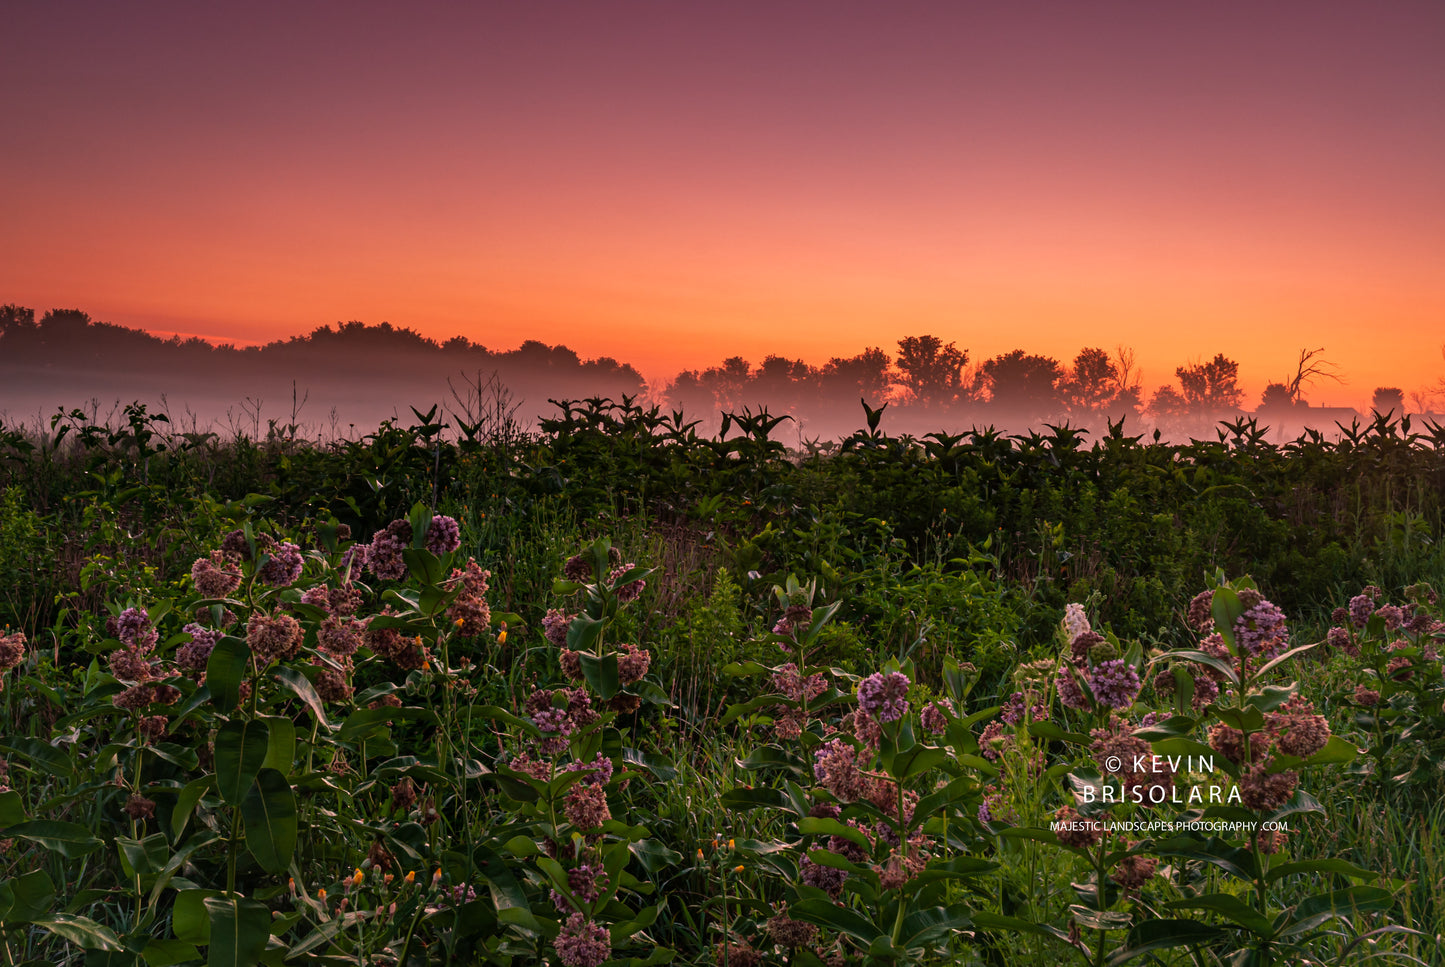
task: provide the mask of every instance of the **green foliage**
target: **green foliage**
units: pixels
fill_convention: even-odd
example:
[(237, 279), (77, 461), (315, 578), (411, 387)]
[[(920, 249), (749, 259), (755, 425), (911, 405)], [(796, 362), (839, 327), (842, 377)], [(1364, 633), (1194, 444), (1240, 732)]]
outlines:
[[(1071, 427), (1009, 437), (990, 429), (892, 438), (880, 407), (840, 446), (786, 454), (773, 414), (730, 414), (718, 438), (631, 400), (566, 401), (537, 434), (452, 429), (435, 409), (330, 447), (307, 444), (285, 426), (258, 440), (178, 433), (163, 416), (133, 406), (108, 423), (80, 411), (60, 416), (47, 440), (0, 432), (0, 606), (25, 643), (3, 691), (8, 792), (0, 793), (0, 937), (15, 961), (182, 962), (541, 962), (602, 929), (616, 961), (711, 963), (753, 951), (768, 962), (1053, 963), (1350, 962), (1365, 946), (1430, 964), (1442, 923), (1436, 877), (1445, 845), (1420, 804), (1439, 801), (1445, 736), (1433, 593), (1422, 584), (1401, 599), (1415, 629), (1387, 628), (1388, 612), (1343, 629), (1349, 646), (1240, 666), (1238, 621), (1259, 592), (1289, 612), (1296, 645), (1363, 586), (1441, 580), (1439, 432), (1381, 420), (1333, 444), (1313, 438), (1277, 446), (1247, 422), (1183, 446), (1149, 445), (1114, 428), (1093, 442)], [(1214, 727), (1287, 737), (1277, 716), (1320, 715), (1333, 734), (1306, 756), (1275, 748), (1264, 775), (1301, 775), (1291, 800), (1268, 812), (1232, 803), (1171, 806), (1171, 814), (1290, 822), (1284, 846), (1245, 834), (1139, 834), (1081, 849), (1048, 828), (1057, 809), (1108, 783), (1091, 746), (1112, 721), (1094, 699), (1088, 667), (1119, 658), (1143, 680), (1123, 715), (1157, 713), (1149, 730), (1125, 730), (1160, 756), (1211, 752)], [(1067, 710), (1054, 700), (1068, 646), (1057, 629), (1069, 602), (1084, 602), (1102, 636), (1075, 671), (1091, 705)], [(908, 712), (871, 725), (858, 715), (863, 682), (906, 674)], [(237, 584), (204, 597), (190, 571), (226, 539)], [(874, 789), (833, 789), (816, 767), (825, 746), (853, 758)], [(137, 681), (127, 609), (144, 609), (155, 637), (142, 656), (158, 678)], [(1226, 653), (1181, 620), (1207, 574), (1211, 622)], [(460, 520), (459, 549), (429, 544), (439, 512)], [(1029, 697), (1020, 724), (993, 727), (1014, 693)], [(286, 543), (299, 546), (300, 578), (279, 581)], [(1221, 761), (1216, 781), (1236, 789), (1248, 769)], [(197, 663), (191, 624), (218, 641)], [(269, 638), (258, 629), (284, 617), (300, 631)], [(1113, 818), (1150, 817), (1141, 804), (1113, 803)], [(794, 950), (783, 937), (813, 929), (816, 942)], [(365, 569), (355, 547), (390, 546)], [(338, 626), (364, 639), (338, 651)], [(1220, 568), (1258, 578), (1224, 582)]]

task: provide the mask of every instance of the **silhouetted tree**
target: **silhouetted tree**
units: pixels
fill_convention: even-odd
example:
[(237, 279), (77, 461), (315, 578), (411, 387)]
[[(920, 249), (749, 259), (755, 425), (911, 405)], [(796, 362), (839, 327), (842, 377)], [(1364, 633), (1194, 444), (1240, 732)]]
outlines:
[(776, 355), (768, 355), (752, 375), (750, 393), (753, 404), (766, 404), (771, 412), (780, 413), (785, 412), (798, 413), (805, 400), (816, 396), (816, 371), (805, 362)]
[(1343, 383), (1343, 378), (1334, 370), (1334, 364), (1318, 357), (1323, 353), (1324, 348), (1312, 350), (1300, 350), (1295, 373), (1282, 384), (1289, 397), (1290, 403), (1297, 404), (1303, 403), (1302, 395), (1303, 387), (1320, 379), (1328, 379)]
[(0, 338), (13, 334), (33, 332), (36, 328), (33, 309), (13, 304), (0, 305)]
[(1102, 412), (1119, 391), (1118, 379), (1119, 373), (1118, 367), (1107, 351), (1099, 348), (1085, 348), (1075, 358), (1071, 367), (1059, 380), (1057, 386), (1059, 396), (1071, 413), (1085, 416)]
[(1019, 348), (986, 361), (981, 368), (981, 374), (989, 386), (991, 404), (1003, 408), (1013, 415), (1030, 420), (1050, 415), (1058, 409), (1060, 402), (1056, 384), (1064, 374), (1058, 361), (1050, 357), (1028, 354)]
[(854, 406), (860, 397), (875, 407), (885, 401), (890, 387), (889, 368), (891, 361), (888, 355), (878, 347), (869, 347), (856, 356), (846, 358), (832, 357), (819, 372), (820, 393), (830, 404), (843, 403)]
[(1379, 387), (1374, 390), (1371, 406), (1375, 413), (1384, 414), (1393, 412), (1397, 417), (1404, 413), (1404, 393), (1402, 389), (1395, 387)]
[(968, 359), (967, 350), (959, 350), (953, 342), (944, 345), (936, 335), (908, 336), (898, 342), (899, 353), (896, 363), (900, 375), (899, 382), (909, 401), (925, 407), (946, 406), (956, 402), (965, 389), (963, 375)]
[(701, 383), (711, 393), (715, 408), (728, 411), (738, 411), (745, 405), (751, 405), (746, 393), (751, 377), (751, 368), (747, 361), (738, 355), (727, 359), (719, 366), (710, 367), (702, 373)]
[(681, 371), (668, 386), (665, 393), (670, 408), (698, 418), (707, 418), (714, 412), (716, 404), (712, 391), (704, 381), (701, 371), (695, 369)]
[(1196, 414), (1212, 414), (1222, 411), (1238, 409), (1242, 395), (1237, 383), (1238, 363), (1219, 353), (1210, 362), (1178, 367), (1176, 372), (1181, 388), (1181, 395), (1189, 412)]
[(1293, 409), (1296, 405), (1288, 386), (1282, 383), (1272, 382), (1267, 385), (1262, 395), (1258, 411), (1262, 413), (1277, 414)]

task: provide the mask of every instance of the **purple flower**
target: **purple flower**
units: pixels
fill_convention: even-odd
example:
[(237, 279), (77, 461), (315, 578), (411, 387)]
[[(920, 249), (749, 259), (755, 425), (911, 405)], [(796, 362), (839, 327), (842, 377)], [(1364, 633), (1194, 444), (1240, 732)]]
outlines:
[(542, 621), (544, 636), (554, 645), (560, 648), (566, 646), (568, 633), (573, 616), (555, 608), (547, 611)]
[(858, 694), (859, 706), (882, 722), (898, 721), (909, 710), (906, 697), (910, 682), (908, 678), (900, 672), (879, 673), (869, 676), (860, 684)]
[(955, 713), (952, 701), (946, 698), (939, 701), (932, 702), (925, 706), (920, 714), (920, 725), (928, 732), (935, 735), (944, 733), (947, 729), (949, 721)]
[(1096, 701), (1111, 708), (1124, 709), (1132, 705), (1141, 689), (1142, 683), (1136, 670), (1122, 659), (1112, 659), (1094, 667), (1089, 678), (1089, 686)]
[(611, 953), (611, 939), (607, 929), (586, 918), (579, 912), (571, 915), (553, 943), (559, 959), (566, 967), (597, 967), (609, 958)]
[(612, 761), (599, 751), (592, 762), (574, 761), (565, 766), (565, 771), (582, 771), (589, 773), (580, 782), (595, 785), (604, 785), (611, 779), (614, 769)]
[(545, 733), (556, 733), (562, 736), (570, 735), (573, 730), (574, 725), (566, 710), (553, 707), (547, 707), (534, 713), (532, 717), (534, 722), (539, 730)]
[(1085, 711), (1089, 710), (1092, 704), (1080, 685), (1073, 670), (1066, 665), (1060, 668), (1056, 681), (1056, 690), (1060, 701), (1065, 707), (1076, 710)]
[(772, 628), (773, 633), (786, 636), (791, 634), (800, 627), (806, 628), (812, 621), (812, 609), (804, 605), (790, 605)]
[(1349, 618), (1356, 628), (1364, 628), (1374, 610), (1374, 603), (1372, 598), (1363, 593), (1352, 598), (1349, 603)]
[(1404, 620), (1402, 609), (1395, 605), (1387, 604), (1377, 609), (1374, 613), (1382, 617), (1386, 629), (1390, 631), (1398, 630), (1402, 625)]
[[(635, 601), (641, 594), (645, 587), (646, 582), (642, 580), (635, 580), (613, 588), (619, 601), (624, 603)], [(629, 562), (617, 566), (608, 574), (607, 583), (613, 585), (629, 572), (636, 568), (636, 564)]]
[(460, 545), (460, 528), (458, 523), (454, 518), (443, 515), (433, 516), (425, 537), (425, 548), (432, 553), (439, 555), (456, 551)]
[(183, 631), (191, 635), (192, 640), (180, 648), (176, 655), (177, 664), (188, 671), (195, 673), (205, 671), (212, 650), (222, 634), (219, 630), (208, 630), (196, 623), (191, 623), (184, 626)]
[(366, 553), (366, 568), (380, 580), (399, 580), (406, 576), (407, 570), (403, 556), (403, 552), (411, 540), (411, 528), (409, 522), (402, 520), (395, 520), (386, 529), (375, 534)]
[(287, 587), (294, 583), (300, 576), (303, 568), (304, 560), (298, 546), (288, 542), (282, 542), (270, 550), (265, 564), (259, 569), (258, 578), (265, 583), (277, 587)]
[(125, 645), (144, 653), (150, 651), (158, 641), (158, 634), (153, 627), (147, 611), (143, 608), (130, 607), (126, 609), (117, 617), (108, 622), (109, 629)]
[(1008, 724), (1017, 726), (1026, 716), (1033, 721), (1048, 719), (1048, 709), (1040, 702), (1035, 700), (1030, 708), (1029, 698), (1038, 698), (1032, 693), (1027, 695), (1023, 692), (1015, 692), (1004, 705), (999, 716)]
[(443, 895), (454, 906), (460, 906), (473, 901), (477, 898), (477, 893), (473, 887), (466, 883), (453, 886), (449, 888), (444, 888)]
[(1253, 656), (1260, 655), (1267, 657), (1274, 655), (1285, 646), (1287, 638), (1287, 633), (1284, 614), (1277, 606), (1267, 600), (1262, 599), (1240, 615), (1234, 626), (1235, 639), (1242, 653)]

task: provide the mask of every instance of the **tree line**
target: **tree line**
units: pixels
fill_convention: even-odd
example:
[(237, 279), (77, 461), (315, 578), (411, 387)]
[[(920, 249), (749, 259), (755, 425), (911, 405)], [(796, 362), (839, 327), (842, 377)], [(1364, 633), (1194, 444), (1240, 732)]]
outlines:
[[(79, 309), (52, 309), (36, 320), (34, 310), (13, 304), (0, 306), (0, 368), (81, 370), (128, 368), (144, 372), (187, 370), (237, 374), (254, 369), (300, 373), (322, 366), (368, 375), (428, 376), (489, 371), (539, 387), (546, 396), (608, 395), (641, 397), (708, 421), (720, 413), (767, 407), (772, 413), (813, 416), (843, 412), (855, 423), (859, 400), (874, 408), (887, 404), (923, 420), (967, 419), (1009, 426), (1067, 419), (1078, 425), (1100, 427), (1103, 421), (1147, 422), (1171, 434), (1189, 432), (1223, 416), (1249, 411), (1283, 423), (1309, 409), (1303, 393), (1311, 384), (1341, 378), (1321, 349), (1301, 350), (1294, 373), (1268, 385), (1257, 405), (1251, 407), (1239, 385), (1239, 363), (1220, 352), (1207, 361), (1180, 364), (1172, 381), (1145, 395), (1134, 351), (1127, 347), (1083, 347), (1069, 362), (1019, 349), (976, 361), (967, 349), (928, 333), (899, 339), (893, 355), (877, 346), (818, 365), (772, 354), (756, 365), (737, 355), (710, 367), (684, 370), (664, 386), (649, 386), (634, 366), (607, 356), (586, 361), (570, 348), (529, 339), (513, 350), (495, 352), (461, 335), (438, 341), (406, 328), (348, 322), (248, 348), (198, 338), (165, 337), (95, 320)], [(1396, 387), (1380, 387), (1371, 402), (1378, 412), (1404, 411), (1404, 392)], [(1416, 394), (1416, 410), (1425, 409), (1429, 394)]]

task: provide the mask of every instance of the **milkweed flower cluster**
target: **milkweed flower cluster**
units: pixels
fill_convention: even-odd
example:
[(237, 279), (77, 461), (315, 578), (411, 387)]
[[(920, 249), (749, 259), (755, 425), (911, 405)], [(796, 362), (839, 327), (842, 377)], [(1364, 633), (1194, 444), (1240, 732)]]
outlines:
[(910, 681), (902, 672), (873, 673), (860, 684), (858, 691), (858, 703), (860, 708), (881, 722), (895, 722), (908, 712), (909, 705), (906, 699)]
[(1090, 691), (1098, 703), (1113, 709), (1126, 709), (1133, 704), (1141, 689), (1141, 680), (1136, 670), (1122, 659), (1113, 659), (1094, 666), (1089, 674), (1088, 680)]
[(26, 653), (27, 637), (21, 632), (16, 632), (12, 634), (0, 636), (0, 691), (3, 691), (5, 680), (4, 673), (16, 667), (24, 661)]
[(406, 576), (407, 569), (402, 553), (411, 543), (413, 530), (409, 520), (397, 519), (388, 524), (386, 528), (374, 535), (365, 552), (365, 565), (367, 570), (380, 580), (400, 580)]
[(120, 615), (106, 620), (107, 631), (119, 639), (121, 646), (110, 654), (108, 661), (112, 674), (121, 681), (135, 684), (147, 682), (159, 677), (158, 665), (149, 657), (159, 640), (146, 609), (131, 607), (124, 610)]
[(1032, 691), (1026, 693), (1021, 691), (1012, 694), (1002, 707), (999, 716), (1006, 724), (1015, 726), (1025, 721), (1041, 721), (1049, 718), (1048, 709), (1038, 694)]
[(214, 550), (208, 556), (195, 559), (191, 569), (192, 584), (203, 597), (216, 599), (227, 597), (239, 587), (242, 580), (242, 574), (236, 563), (220, 550)]
[(464, 637), (477, 637), (490, 627), (490, 609), (485, 597), (489, 587), (490, 571), (481, 569), (472, 558), (463, 569), (453, 569), (448, 584), (459, 592), (447, 609), (447, 616), (457, 630), (457, 634)]
[(538, 690), (531, 693), (525, 703), (525, 711), (543, 734), (535, 741), (536, 751), (545, 756), (554, 757), (564, 751), (569, 746), (568, 738), (577, 730), (588, 728), (599, 720), (600, 715), (592, 706), (591, 696), (581, 687), (572, 689)]
[(619, 601), (625, 603), (637, 600), (647, 584), (644, 580), (639, 579), (617, 586), (616, 582), (620, 580), (629, 572), (636, 568), (636, 564), (629, 562), (617, 566), (609, 574), (607, 579), (608, 585), (614, 585), (613, 589)]
[(772, 629), (773, 633), (785, 636), (790, 635), (800, 628), (805, 628), (809, 626), (812, 620), (812, 609), (806, 605), (796, 604), (787, 607)]
[(947, 698), (927, 704), (920, 713), (920, 724), (929, 734), (938, 735), (945, 733), (949, 723), (956, 715), (953, 702)]
[(553, 943), (560, 961), (567, 967), (597, 967), (611, 957), (611, 935), (606, 928), (584, 917), (581, 912), (570, 915)]
[(551, 899), (558, 912), (569, 914), (576, 912), (573, 900), (582, 904), (591, 904), (601, 897), (611, 879), (600, 864), (584, 862), (567, 871), (567, 884), (572, 900), (557, 890), (551, 890)]
[(1287, 632), (1285, 615), (1279, 608), (1254, 589), (1246, 588), (1238, 592), (1240, 603), (1245, 606), (1245, 611), (1234, 623), (1233, 631), (1236, 643), (1243, 656), (1269, 658), (1283, 650), (1287, 644)]
[[(382, 625), (375, 620), (377, 616), (373, 616), (367, 620), (366, 627), (362, 635), (363, 643), (375, 654), (386, 659), (406, 671), (420, 669), (430, 661), (430, 653), (419, 636), (413, 637), (404, 636), (398, 628)], [(379, 617), (390, 616), (385, 609)]]
[(258, 569), (257, 576), (262, 582), (275, 587), (287, 587), (298, 581), (304, 566), (304, 559), (297, 544), (288, 542), (282, 542), (270, 548), (264, 564)]
[(1143, 686), (1136, 668), (1117, 655), (1117, 648), (1103, 635), (1092, 629), (1083, 613), (1082, 605), (1069, 604), (1061, 627), (1068, 646), (1054, 676), (1055, 689), (1061, 704), (1070, 709), (1087, 712), (1097, 706), (1118, 710), (1126, 709), (1134, 704)]
[(567, 641), (567, 635), (572, 619), (576, 616), (555, 608), (547, 610), (542, 620), (542, 624), (544, 635), (549, 642), (559, 648), (565, 648)]
[(199, 623), (186, 624), (182, 630), (191, 636), (191, 641), (182, 646), (176, 653), (176, 661), (180, 667), (196, 676), (197, 681), (203, 681), (206, 668), (211, 653), (222, 635), (220, 630), (203, 628)]
[(460, 546), (460, 525), (453, 517), (442, 515), (437, 515), (432, 517), (424, 539), (424, 547), (430, 552), (439, 556), (456, 551)]
[(289, 614), (278, 612), (267, 614), (258, 612), (252, 614), (247, 622), (246, 640), (256, 660), (263, 667), (274, 660), (290, 660), (300, 651), (304, 635), (303, 629), (297, 620)]
[(1153, 758), (1151, 745), (1142, 738), (1133, 734), (1135, 727), (1115, 713), (1111, 713), (1107, 727), (1091, 730), (1090, 735), (1093, 741), (1089, 749), (1102, 776), (1121, 782), (1124, 799), (1143, 805), (1154, 805), (1168, 800), (1175, 784), (1175, 771), (1168, 761)]
[[(181, 690), (164, 682), (159, 662), (153, 659), (152, 652), (160, 639), (145, 608), (131, 607), (106, 622), (107, 630), (120, 640), (121, 646), (110, 654), (108, 661), (112, 674), (129, 687), (112, 698), (112, 703), (119, 708), (135, 712), (153, 704), (172, 705), (180, 698)], [(163, 734), (165, 719), (159, 716), (160, 722), (142, 720), (142, 736), (149, 738)]]

